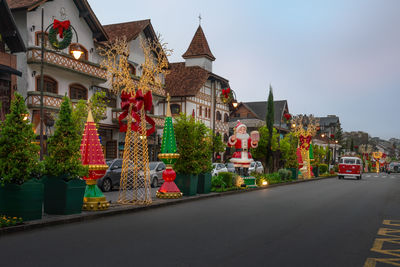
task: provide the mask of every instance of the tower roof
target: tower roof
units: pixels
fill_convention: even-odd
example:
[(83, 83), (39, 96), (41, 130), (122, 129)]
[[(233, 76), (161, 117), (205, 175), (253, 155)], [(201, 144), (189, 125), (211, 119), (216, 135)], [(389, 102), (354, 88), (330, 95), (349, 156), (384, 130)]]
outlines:
[(206, 38), (202, 29), (200, 25), (199, 26), (187, 50), (182, 56), (184, 59), (188, 58), (205, 57), (214, 62), (215, 58), (211, 52)]

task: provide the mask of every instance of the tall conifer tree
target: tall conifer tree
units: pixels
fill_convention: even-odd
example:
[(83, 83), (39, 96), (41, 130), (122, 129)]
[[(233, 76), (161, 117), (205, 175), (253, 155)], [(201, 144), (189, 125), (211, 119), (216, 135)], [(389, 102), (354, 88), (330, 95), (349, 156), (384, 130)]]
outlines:
[(267, 166), (271, 167), (271, 163), (270, 165), (272, 154), (272, 148), (271, 150), (272, 142), (273, 131), (274, 119), (274, 107), (273, 90), (271, 85), (270, 84), (269, 90), (269, 94), (267, 104), (266, 124), (269, 133), (266, 160), (266, 166)]

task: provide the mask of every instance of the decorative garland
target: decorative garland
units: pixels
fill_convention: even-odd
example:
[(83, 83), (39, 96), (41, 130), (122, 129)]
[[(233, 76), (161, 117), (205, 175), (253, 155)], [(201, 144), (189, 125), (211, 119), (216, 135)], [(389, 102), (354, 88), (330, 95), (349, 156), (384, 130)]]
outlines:
[[(55, 49), (62, 50), (68, 47), (71, 43), (72, 38), (73, 34), (71, 28), (69, 20), (61, 22), (55, 19), (53, 25), (54, 26), (50, 28), (48, 38), (50, 42), (50, 43)], [(62, 38), (64, 39), (62, 41), (58, 41), (57, 36), (57, 34), (59, 34), (61, 39)]]
[(230, 88), (225, 88), (227, 89), (222, 89), (222, 93), (220, 94), (220, 98), (221, 102), (225, 103), (229, 103), (233, 101), (234, 99), (233, 94)]

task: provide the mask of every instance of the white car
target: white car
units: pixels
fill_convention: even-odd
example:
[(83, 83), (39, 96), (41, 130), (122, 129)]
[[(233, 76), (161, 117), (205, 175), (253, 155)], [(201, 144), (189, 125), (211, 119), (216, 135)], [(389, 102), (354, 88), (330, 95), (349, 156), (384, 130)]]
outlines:
[(251, 174), (253, 172), (260, 173), (260, 174), (264, 172), (264, 168), (261, 162), (259, 161), (255, 161), (251, 162), (249, 169), (249, 174)]
[(213, 163), (213, 165), (212, 176), (216, 176), (221, 172), (228, 172), (228, 170), (224, 164), (220, 163)]

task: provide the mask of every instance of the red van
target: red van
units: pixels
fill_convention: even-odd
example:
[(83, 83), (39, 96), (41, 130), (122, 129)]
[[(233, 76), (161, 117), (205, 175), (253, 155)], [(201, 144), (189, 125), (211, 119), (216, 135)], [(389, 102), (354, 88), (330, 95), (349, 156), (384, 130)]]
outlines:
[(362, 172), (363, 168), (362, 165), (362, 161), (360, 158), (356, 157), (342, 157), (339, 162), (339, 166), (338, 179), (342, 179), (346, 177), (356, 177), (357, 179), (361, 179), (362, 177)]

